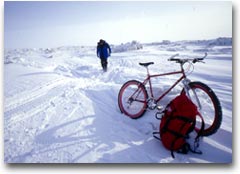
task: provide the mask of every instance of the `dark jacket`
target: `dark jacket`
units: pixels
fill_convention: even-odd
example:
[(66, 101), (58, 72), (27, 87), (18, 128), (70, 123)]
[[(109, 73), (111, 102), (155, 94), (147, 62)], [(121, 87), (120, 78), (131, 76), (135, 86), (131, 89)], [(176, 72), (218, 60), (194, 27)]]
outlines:
[(111, 49), (108, 43), (104, 41), (100, 41), (99, 43), (98, 41), (97, 50), (97, 55), (99, 58), (103, 58), (106, 59), (110, 56), (111, 52)]

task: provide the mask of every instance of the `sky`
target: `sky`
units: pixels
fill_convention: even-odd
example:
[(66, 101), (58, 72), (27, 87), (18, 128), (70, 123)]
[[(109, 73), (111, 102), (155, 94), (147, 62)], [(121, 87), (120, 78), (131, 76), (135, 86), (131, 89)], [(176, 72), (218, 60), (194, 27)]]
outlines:
[(172, 40), (170, 41), (183, 40), (210, 39), (220, 37), (232, 37), (232, 5), (231, 1), (200, 1), (196, 2), (192, 1), (169, 1), (133, 1), (129, 2), (125, 1), (49, 1), (4, 1), (4, 48), (40, 48), (64, 46), (77, 45), (96, 45), (99, 39), (104, 39), (111, 44), (119, 44), (128, 42), (134, 40), (144, 43), (151, 42), (156, 42), (164, 40)]

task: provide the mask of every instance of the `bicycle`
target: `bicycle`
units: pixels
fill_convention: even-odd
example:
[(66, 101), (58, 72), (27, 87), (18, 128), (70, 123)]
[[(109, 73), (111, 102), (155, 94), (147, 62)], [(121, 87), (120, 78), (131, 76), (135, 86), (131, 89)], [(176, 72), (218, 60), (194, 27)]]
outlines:
[[(121, 112), (133, 119), (137, 119), (144, 115), (147, 109), (153, 110), (160, 107), (156, 104), (165, 97), (175, 86), (181, 82), (183, 83), (183, 88), (180, 93), (186, 93), (189, 98), (194, 102), (204, 119), (207, 124), (206, 124), (202, 134), (204, 136), (208, 136), (214, 134), (219, 128), (221, 124), (222, 120), (222, 111), (220, 102), (213, 90), (205, 84), (199, 81), (192, 82), (187, 78), (186, 71), (188, 69), (192, 66), (193, 68), (195, 63), (200, 62), (204, 63), (203, 61), (207, 56), (207, 52), (203, 57), (199, 58), (188, 58), (184, 59), (176, 58), (179, 54), (174, 55), (167, 60), (169, 61), (173, 61), (180, 64), (181, 70), (167, 73), (157, 74), (150, 75), (149, 70), (150, 65), (154, 64), (154, 62), (140, 63), (138, 64), (146, 68), (147, 72), (147, 76), (142, 82), (135, 80), (131, 80), (122, 85), (118, 95), (118, 104)], [(181, 74), (181, 76), (177, 79), (175, 83), (159, 96), (157, 97), (153, 95), (153, 86), (150, 80), (155, 77), (174, 75)], [(185, 71), (184, 64), (189, 63), (188, 67)], [(149, 93), (146, 89), (147, 84), (149, 84)], [(197, 127), (195, 131), (200, 131)]]

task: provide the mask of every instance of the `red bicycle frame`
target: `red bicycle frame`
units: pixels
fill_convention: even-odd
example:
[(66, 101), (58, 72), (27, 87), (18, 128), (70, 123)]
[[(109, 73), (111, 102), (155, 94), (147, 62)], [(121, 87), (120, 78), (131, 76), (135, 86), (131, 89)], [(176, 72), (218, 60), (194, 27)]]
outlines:
[(182, 74), (182, 75), (169, 89), (156, 99), (156, 102), (158, 102), (172, 90), (180, 81), (186, 78), (185, 72), (182, 66), (181, 67), (181, 71), (177, 71), (173, 72), (160, 74), (150, 75), (148, 68), (149, 67), (145, 67), (147, 68), (147, 77), (143, 82), (144, 85), (146, 85), (149, 81), (150, 91), (151, 98), (155, 99), (153, 95), (153, 91), (152, 87), (151, 78), (163, 76), (172, 75), (178, 74)]

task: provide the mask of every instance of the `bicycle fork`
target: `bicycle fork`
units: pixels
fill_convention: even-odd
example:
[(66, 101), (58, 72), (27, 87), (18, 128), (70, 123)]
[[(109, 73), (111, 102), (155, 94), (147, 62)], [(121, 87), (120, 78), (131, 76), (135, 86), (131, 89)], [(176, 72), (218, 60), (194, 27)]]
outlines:
[[(195, 90), (190, 88), (189, 84), (190, 84), (191, 81), (188, 79), (186, 78), (182, 80), (183, 85), (184, 87), (185, 93), (186, 93), (188, 98), (192, 101), (193, 101), (192, 98), (193, 97), (195, 98), (199, 109), (200, 111), (202, 108), (200, 101), (197, 95)], [(190, 95), (190, 92), (189, 91), (191, 90), (193, 94), (193, 96)]]

